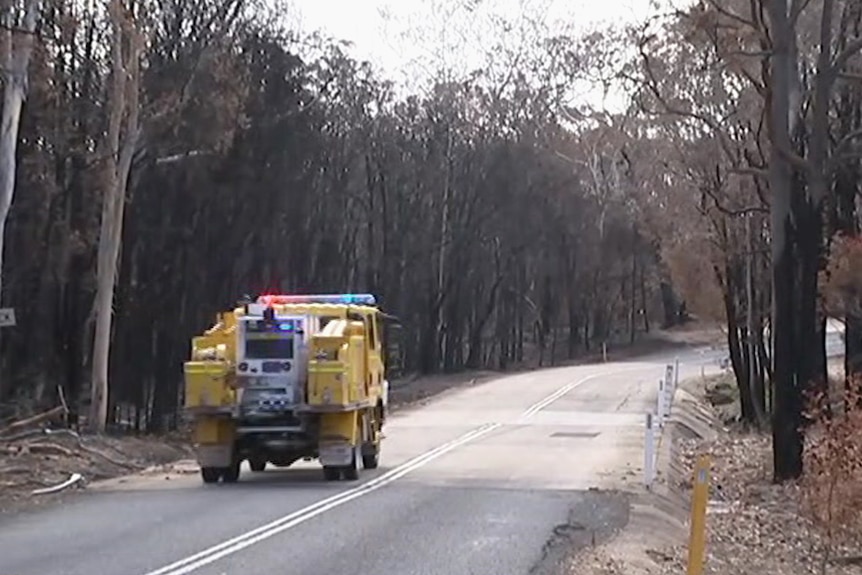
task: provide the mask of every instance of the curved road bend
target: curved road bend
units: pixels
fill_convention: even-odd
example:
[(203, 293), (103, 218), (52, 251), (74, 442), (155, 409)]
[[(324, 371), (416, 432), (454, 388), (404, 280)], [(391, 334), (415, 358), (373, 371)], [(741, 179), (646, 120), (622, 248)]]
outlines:
[[(313, 575), (359, 575), (385, 573), (401, 575), (524, 575), (542, 571), (551, 560), (554, 539), (569, 538), (568, 545), (626, 521), (627, 506), (614, 497), (588, 491), (590, 487), (623, 488), (641, 481), (644, 413), (654, 405), (658, 381), (674, 355), (658, 354), (624, 362), (551, 369), (504, 377), (477, 386), (446, 393), (425, 406), (397, 413), (388, 422), (380, 469), (363, 473), (359, 482), (324, 483), (319, 468), (311, 463), (254, 474), (245, 469), (238, 485), (203, 486), (196, 474), (139, 478), (124, 482), (110, 482), (61, 506), (0, 520), (0, 575)], [(713, 370), (721, 353), (706, 349), (682, 353), (681, 378), (699, 374), (702, 364)]]

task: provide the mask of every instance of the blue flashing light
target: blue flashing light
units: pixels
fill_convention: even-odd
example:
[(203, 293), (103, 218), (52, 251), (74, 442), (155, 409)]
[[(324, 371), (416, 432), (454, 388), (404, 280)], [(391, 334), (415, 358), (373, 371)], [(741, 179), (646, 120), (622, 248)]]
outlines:
[(292, 322), (283, 322), (285, 323), (280, 323), (279, 326), (280, 331), (284, 331), (289, 332), (294, 330), (294, 326)]
[(269, 305), (282, 304), (306, 304), (315, 303), (326, 304), (368, 305), (371, 306), (376, 305), (376, 298), (371, 294), (321, 294), (319, 295), (265, 295), (259, 296), (257, 302), (263, 304)]
[(376, 299), (373, 295), (369, 294), (342, 294), (340, 297), (342, 298), (342, 302), (347, 304), (366, 305), (376, 305)]

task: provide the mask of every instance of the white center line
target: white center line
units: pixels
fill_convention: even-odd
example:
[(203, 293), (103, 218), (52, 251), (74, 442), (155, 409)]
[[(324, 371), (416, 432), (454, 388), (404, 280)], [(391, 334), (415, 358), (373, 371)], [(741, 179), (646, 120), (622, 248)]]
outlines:
[(533, 416), (584, 383), (600, 377), (608, 377), (632, 371), (644, 369), (644, 365), (638, 365), (627, 368), (608, 372), (597, 373), (572, 382), (568, 384), (531, 406), (520, 416), (519, 421), (525, 421)]

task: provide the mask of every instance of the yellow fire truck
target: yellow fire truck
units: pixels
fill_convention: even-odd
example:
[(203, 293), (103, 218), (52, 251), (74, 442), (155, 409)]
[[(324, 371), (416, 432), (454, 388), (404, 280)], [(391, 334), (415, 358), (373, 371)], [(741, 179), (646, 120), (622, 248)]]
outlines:
[(234, 309), (218, 315), (216, 324), (192, 341), (191, 359), (184, 364), (185, 386), (184, 407), (193, 418), (193, 439), (203, 482), (237, 482), (242, 462), (247, 460), (252, 471), (261, 473), (268, 463), (283, 468), (299, 460), (320, 460), (325, 480), (358, 480), (360, 467), (371, 470), (378, 466), (383, 424), (387, 415), (388, 389), (383, 358), (382, 329), (385, 316), (378, 308), (373, 294), (329, 294), (325, 295), (262, 295), (254, 301), (247, 299)]

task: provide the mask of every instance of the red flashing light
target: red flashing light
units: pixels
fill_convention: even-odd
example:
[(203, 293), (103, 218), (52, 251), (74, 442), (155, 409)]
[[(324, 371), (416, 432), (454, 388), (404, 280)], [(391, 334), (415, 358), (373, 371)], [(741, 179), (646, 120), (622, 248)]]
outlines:
[(370, 294), (335, 294), (301, 295), (297, 294), (295, 295), (263, 295), (258, 298), (258, 303), (265, 304), (269, 306), (276, 304), (304, 304), (317, 303), (365, 305), (376, 305), (376, 298)]

